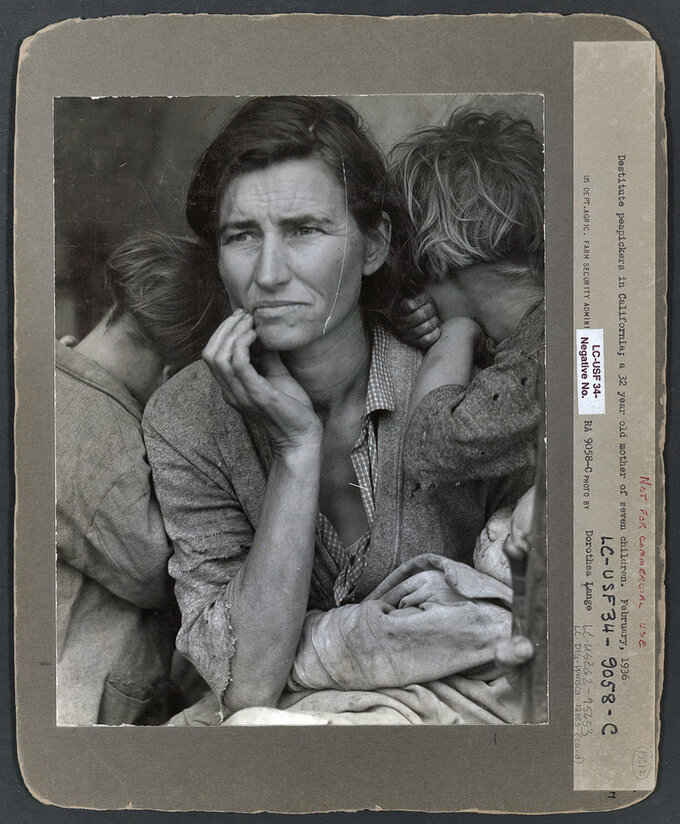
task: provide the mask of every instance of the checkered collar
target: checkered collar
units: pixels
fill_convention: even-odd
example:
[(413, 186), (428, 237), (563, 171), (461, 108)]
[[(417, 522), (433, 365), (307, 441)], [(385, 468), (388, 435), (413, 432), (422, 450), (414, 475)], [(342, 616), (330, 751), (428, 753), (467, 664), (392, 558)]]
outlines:
[(394, 390), (388, 368), (388, 353), (390, 338), (390, 334), (381, 324), (377, 323), (373, 327), (373, 346), (367, 386), (365, 417), (378, 410), (394, 411), (396, 405)]

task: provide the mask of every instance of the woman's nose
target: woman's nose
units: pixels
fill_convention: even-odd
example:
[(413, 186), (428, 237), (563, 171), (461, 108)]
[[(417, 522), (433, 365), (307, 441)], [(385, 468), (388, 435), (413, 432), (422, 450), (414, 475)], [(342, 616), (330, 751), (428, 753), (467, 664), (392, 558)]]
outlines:
[(261, 288), (269, 290), (275, 289), (289, 281), (291, 276), (286, 253), (285, 244), (278, 237), (264, 236), (255, 265), (254, 278), (255, 283)]

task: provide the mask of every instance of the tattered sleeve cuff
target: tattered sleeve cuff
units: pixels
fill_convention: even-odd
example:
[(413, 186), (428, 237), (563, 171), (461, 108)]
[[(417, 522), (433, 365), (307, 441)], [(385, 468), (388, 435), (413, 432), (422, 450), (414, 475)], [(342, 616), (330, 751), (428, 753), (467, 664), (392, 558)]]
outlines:
[(183, 623), (177, 638), (177, 650), (191, 661), (223, 705), (225, 693), (232, 680), (232, 660), (236, 650), (236, 640), (231, 620), (230, 585), (226, 585), (218, 599), (205, 607), (190, 623)]

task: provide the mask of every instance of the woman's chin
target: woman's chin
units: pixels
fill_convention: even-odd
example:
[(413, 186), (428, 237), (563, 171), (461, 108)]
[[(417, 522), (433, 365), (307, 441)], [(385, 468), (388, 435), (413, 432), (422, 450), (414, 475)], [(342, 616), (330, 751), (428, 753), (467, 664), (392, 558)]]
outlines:
[(295, 350), (312, 342), (314, 336), (306, 335), (300, 328), (283, 327), (272, 324), (258, 324), (256, 327), (258, 338), (265, 349), (282, 352)]

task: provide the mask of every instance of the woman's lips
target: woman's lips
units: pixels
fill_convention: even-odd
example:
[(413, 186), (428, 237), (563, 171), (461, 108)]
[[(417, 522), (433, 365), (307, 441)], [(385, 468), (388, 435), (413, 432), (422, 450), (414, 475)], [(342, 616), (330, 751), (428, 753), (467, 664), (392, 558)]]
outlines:
[(257, 318), (276, 318), (287, 314), (295, 310), (304, 305), (302, 302), (273, 302), (269, 303), (263, 303), (255, 306), (253, 313)]

